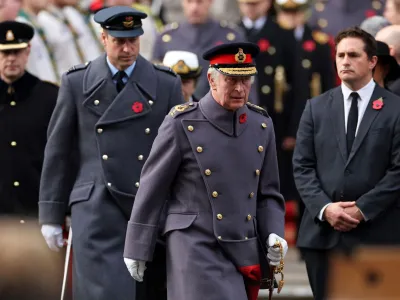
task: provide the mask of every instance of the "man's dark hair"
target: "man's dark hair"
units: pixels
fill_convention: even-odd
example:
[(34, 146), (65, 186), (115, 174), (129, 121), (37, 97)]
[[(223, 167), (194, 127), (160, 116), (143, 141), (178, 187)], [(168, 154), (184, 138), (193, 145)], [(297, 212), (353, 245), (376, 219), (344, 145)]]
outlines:
[(375, 38), (370, 34), (363, 30), (358, 27), (350, 27), (339, 32), (335, 38), (335, 45), (336, 49), (339, 42), (345, 38), (357, 38), (361, 39), (364, 43), (364, 50), (370, 60), (374, 56), (376, 56), (377, 50), (377, 44)]

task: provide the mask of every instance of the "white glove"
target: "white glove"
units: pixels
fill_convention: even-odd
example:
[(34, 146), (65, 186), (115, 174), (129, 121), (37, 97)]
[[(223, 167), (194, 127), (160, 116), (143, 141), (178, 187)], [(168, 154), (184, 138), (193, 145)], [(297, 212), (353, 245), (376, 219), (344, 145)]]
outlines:
[(146, 266), (146, 262), (144, 261), (133, 260), (128, 258), (124, 258), (124, 261), (127, 267), (130, 274), (136, 281), (141, 282), (143, 281), (144, 273), (147, 268)]
[(64, 243), (62, 231), (62, 227), (59, 225), (48, 224), (44, 224), (41, 228), (41, 232), (49, 248), (54, 251), (58, 252), (60, 248), (64, 247)]
[(279, 265), (281, 257), (280, 248), (278, 247), (273, 247), (276, 242), (278, 242), (282, 245), (283, 251), (283, 258), (286, 255), (288, 248), (287, 242), (284, 239), (273, 233), (271, 233), (268, 238), (267, 242), (267, 246), (268, 252), (267, 256), (270, 260), (270, 265), (275, 266)]

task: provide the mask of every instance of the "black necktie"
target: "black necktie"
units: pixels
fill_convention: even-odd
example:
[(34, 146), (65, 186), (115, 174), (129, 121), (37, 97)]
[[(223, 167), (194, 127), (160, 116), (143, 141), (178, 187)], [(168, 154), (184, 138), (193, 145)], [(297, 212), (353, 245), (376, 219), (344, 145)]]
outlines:
[(356, 133), (357, 126), (358, 120), (358, 101), (359, 97), (358, 93), (354, 92), (353, 91), (350, 95), (352, 99), (351, 107), (349, 112), (347, 124), (347, 132), (346, 136), (347, 144), (347, 151), (348, 155), (350, 154), (355, 137)]
[(123, 71), (118, 71), (115, 76), (116, 81), (116, 85), (118, 93), (124, 88), (125, 84), (123, 81), (123, 79), (126, 75), (127, 74)]

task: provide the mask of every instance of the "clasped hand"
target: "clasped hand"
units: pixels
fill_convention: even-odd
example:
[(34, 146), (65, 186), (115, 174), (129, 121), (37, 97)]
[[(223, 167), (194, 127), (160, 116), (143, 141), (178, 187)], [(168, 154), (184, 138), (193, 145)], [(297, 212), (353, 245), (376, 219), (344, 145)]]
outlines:
[(359, 209), (354, 201), (352, 202), (337, 202), (333, 203), (326, 207), (323, 215), (325, 220), (336, 230), (343, 232), (347, 232), (357, 227), (359, 223), (364, 219)]

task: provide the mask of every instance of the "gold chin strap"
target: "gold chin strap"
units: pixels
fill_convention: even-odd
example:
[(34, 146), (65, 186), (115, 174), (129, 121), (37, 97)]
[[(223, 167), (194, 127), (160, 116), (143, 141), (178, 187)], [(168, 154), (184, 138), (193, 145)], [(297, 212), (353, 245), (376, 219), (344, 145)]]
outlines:
[(280, 262), (278, 266), (273, 267), (274, 271), (274, 274), (279, 274), (281, 275), (281, 279), (278, 284), (278, 288), (277, 293), (279, 294), (282, 289), (284, 285), (284, 275), (283, 271), (284, 267), (283, 250), (282, 244), (278, 241), (276, 241), (273, 247), (276, 248), (278, 248), (279, 246), (280, 251), (281, 259), (280, 257)]

